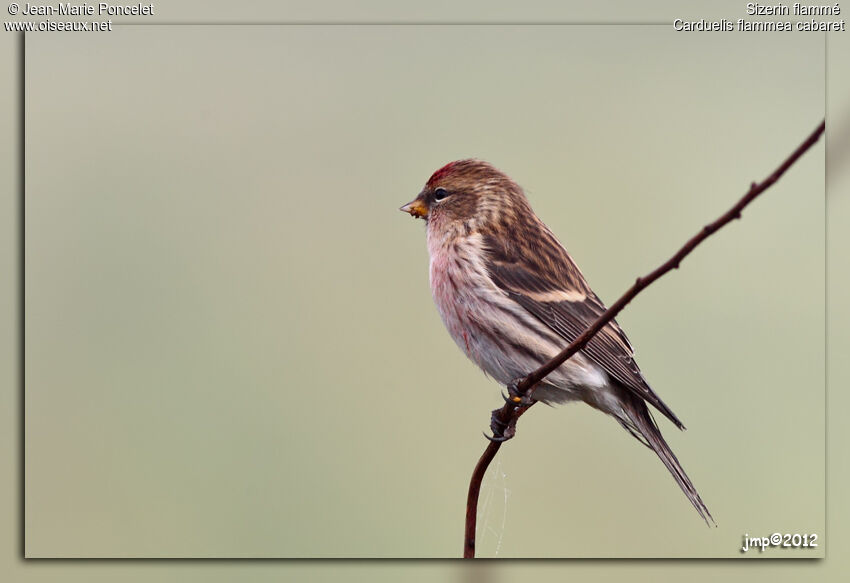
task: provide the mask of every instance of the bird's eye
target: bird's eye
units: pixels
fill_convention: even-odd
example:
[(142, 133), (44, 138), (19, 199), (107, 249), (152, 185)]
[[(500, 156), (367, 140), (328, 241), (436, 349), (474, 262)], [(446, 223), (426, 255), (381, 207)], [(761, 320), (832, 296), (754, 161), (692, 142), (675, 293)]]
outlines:
[(440, 201), (447, 197), (449, 194), (447, 190), (444, 188), (440, 187), (435, 189), (434, 193), (434, 197), (436, 201)]

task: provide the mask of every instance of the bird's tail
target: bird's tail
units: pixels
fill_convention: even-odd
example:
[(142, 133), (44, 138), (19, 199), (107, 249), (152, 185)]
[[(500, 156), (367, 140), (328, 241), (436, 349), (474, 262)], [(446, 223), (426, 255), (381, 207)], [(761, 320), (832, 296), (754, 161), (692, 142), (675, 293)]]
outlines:
[(644, 401), (630, 394), (623, 404), (623, 410), (628, 419), (619, 419), (620, 423), (634, 436), (657, 454), (704, 521), (710, 526), (716, 523), (691, 481), (681, 466), (678, 460), (664, 439)]

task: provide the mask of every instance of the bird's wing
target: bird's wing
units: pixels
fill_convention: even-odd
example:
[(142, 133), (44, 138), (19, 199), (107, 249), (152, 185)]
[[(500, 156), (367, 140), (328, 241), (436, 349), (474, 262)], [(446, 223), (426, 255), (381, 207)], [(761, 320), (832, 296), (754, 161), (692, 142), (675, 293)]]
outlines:
[[(501, 238), (485, 237), (486, 265), (493, 282), (511, 298), (565, 340), (565, 346), (572, 342), (607, 309), (589, 287), (575, 264), (560, 244), (547, 230), (541, 247), (532, 253), (517, 242), (500, 243)], [(595, 335), (581, 351), (629, 391), (650, 403), (680, 428), (684, 428), (681, 422), (654, 392), (644, 378), (633, 357), (634, 351), (625, 334), (613, 319)]]

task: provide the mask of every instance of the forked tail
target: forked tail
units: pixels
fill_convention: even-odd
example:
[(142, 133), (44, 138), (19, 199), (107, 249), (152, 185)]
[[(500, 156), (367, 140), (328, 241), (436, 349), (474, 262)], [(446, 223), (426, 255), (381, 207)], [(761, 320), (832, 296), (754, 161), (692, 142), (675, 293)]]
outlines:
[(623, 405), (623, 409), (629, 418), (628, 422), (620, 420), (621, 424), (633, 435), (656, 453), (702, 518), (710, 526), (716, 523), (699, 494), (663, 437), (645, 403), (642, 399), (630, 395)]

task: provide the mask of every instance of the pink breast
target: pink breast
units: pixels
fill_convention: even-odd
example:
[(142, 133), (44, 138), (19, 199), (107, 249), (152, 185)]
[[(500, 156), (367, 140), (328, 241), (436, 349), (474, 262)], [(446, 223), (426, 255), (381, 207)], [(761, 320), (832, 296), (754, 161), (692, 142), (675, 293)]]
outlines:
[(474, 319), (469, 310), (469, 290), (464, 284), (464, 279), (462, 271), (458, 262), (451, 252), (444, 249), (439, 249), (432, 253), (430, 271), (432, 294), (445, 325), (456, 342), (468, 355), (472, 357), (469, 334)]

